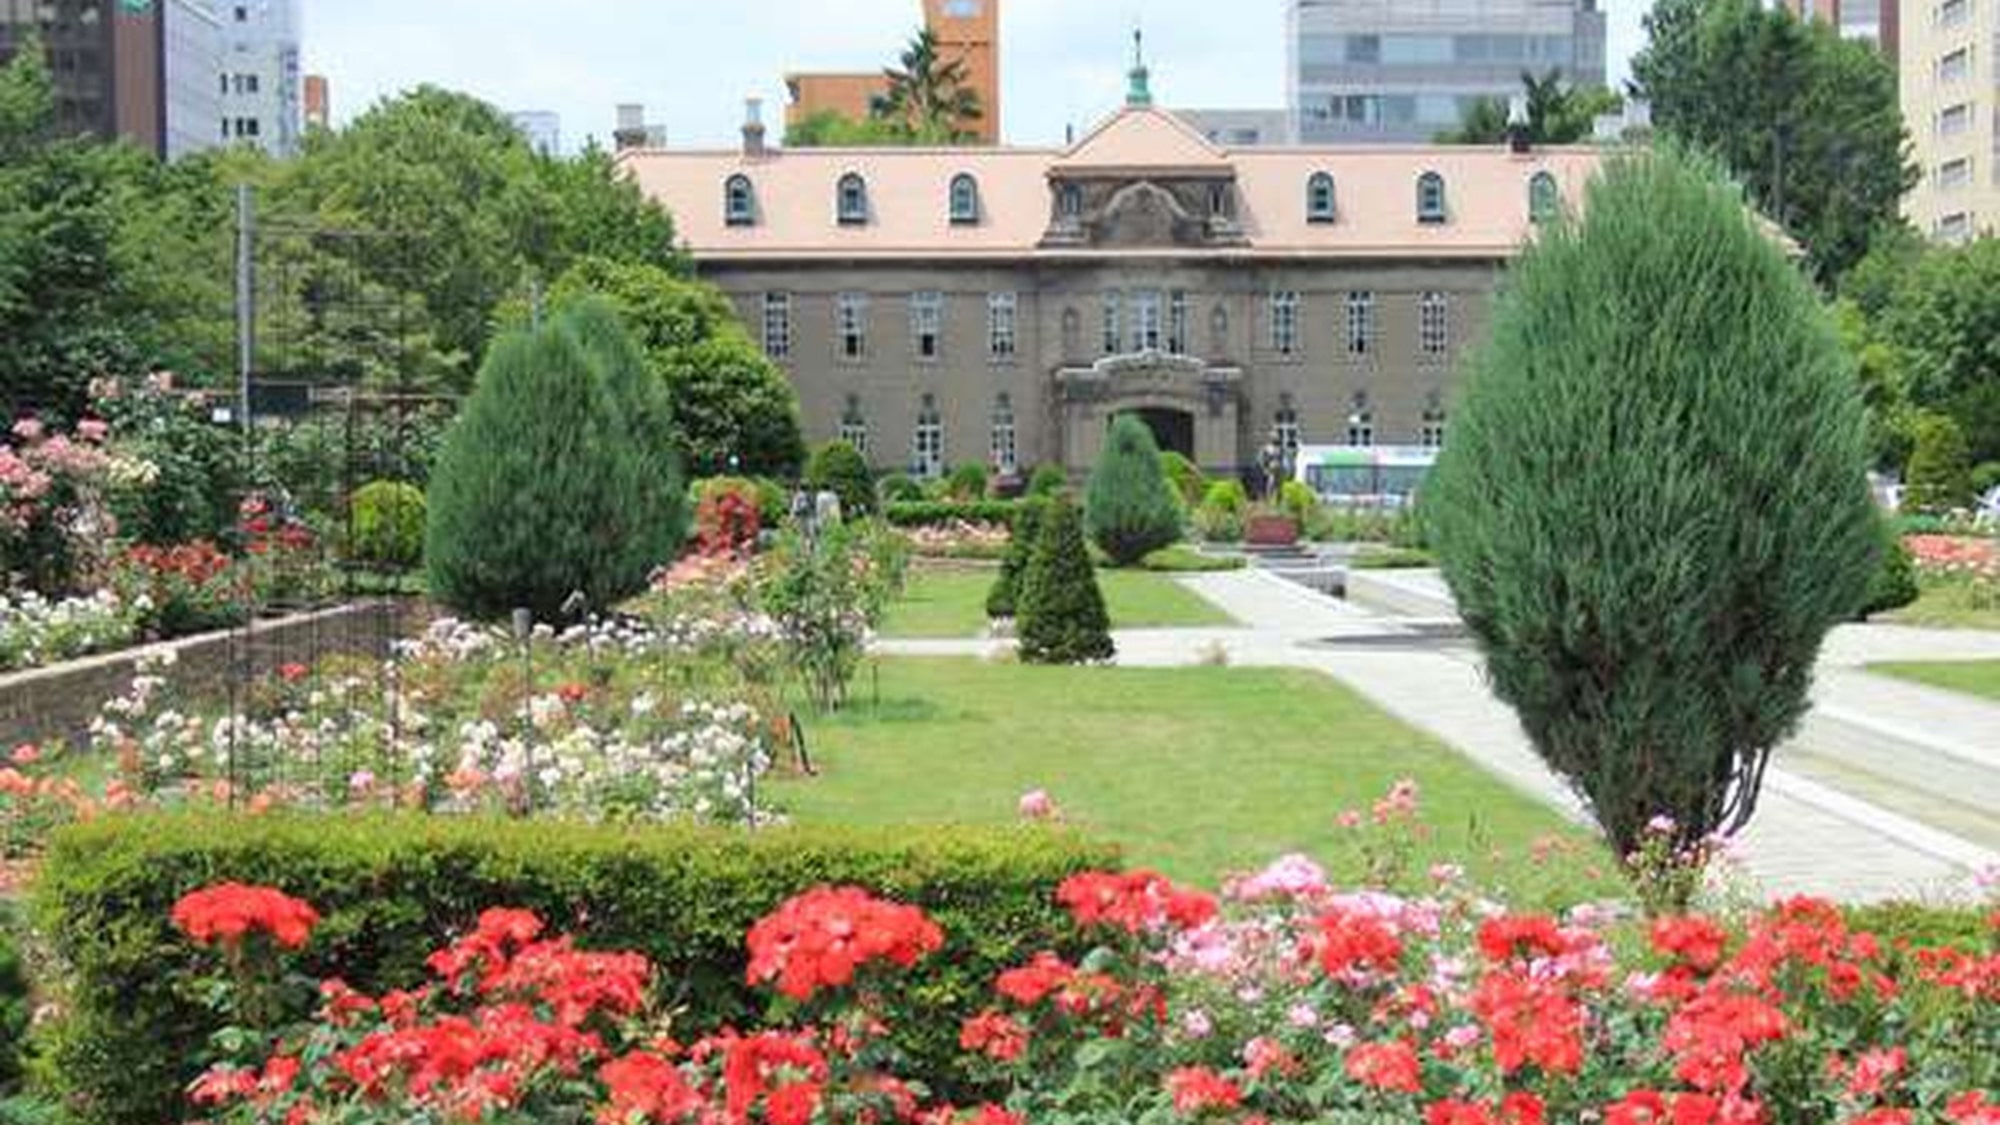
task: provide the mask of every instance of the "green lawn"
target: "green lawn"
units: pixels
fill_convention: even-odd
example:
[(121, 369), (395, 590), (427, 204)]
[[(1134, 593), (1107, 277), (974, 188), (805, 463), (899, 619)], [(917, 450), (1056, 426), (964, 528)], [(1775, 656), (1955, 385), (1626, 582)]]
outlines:
[(1922, 590), (1918, 601), (1882, 619), (1893, 623), (1927, 627), (2000, 630), (2000, 609), (1983, 603), (1976, 595), (1970, 583), (1962, 581), (1928, 580), (1922, 584)]
[[(1125, 846), (1128, 861), (1213, 885), (1224, 873), (1258, 867), (1284, 853), (1302, 851), (1349, 875), (1361, 868), (1354, 833), (1335, 824), (1342, 810), (1367, 807), (1401, 777), (1419, 781), (1427, 820), (1439, 830), (1421, 854), (1462, 863), (1477, 874), (1505, 870), (1519, 901), (1569, 901), (1616, 885), (1582, 873), (1607, 861), (1554, 813), (1510, 790), (1437, 742), (1397, 722), (1330, 678), (1299, 670), (1041, 668), (963, 660), (889, 660), (882, 665), (880, 706), (863, 700), (853, 713), (807, 725), (819, 777), (778, 781), (775, 799), (802, 822), (884, 824), (1012, 822), (1022, 793), (1044, 788), (1082, 830)], [(1550, 834), (1585, 853), (1541, 868), (1522, 857), (1531, 842)]]
[[(984, 603), (998, 572), (992, 569), (969, 571), (917, 571), (911, 576), (905, 596), (890, 611), (882, 632), (889, 637), (927, 639), (977, 637), (987, 624)], [(1143, 571), (1099, 570), (1098, 578), (1114, 628), (1216, 627), (1236, 624), (1227, 614), (1167, 576)]]
[(1877, 673), (1933, 687), (2000, 701), (2000, 660), (1983, 661), (1900, 663), (1872, 665), (1869, 670)]

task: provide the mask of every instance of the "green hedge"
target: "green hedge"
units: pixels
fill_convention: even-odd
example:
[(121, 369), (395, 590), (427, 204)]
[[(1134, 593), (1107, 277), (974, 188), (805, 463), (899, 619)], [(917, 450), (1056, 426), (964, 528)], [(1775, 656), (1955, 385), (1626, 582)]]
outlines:
[(31, 1007), (24, 967), (15, 944), (13, 929), (15, 923), (11, 907), (0, 899), (0, 1100), (15, 1092), (22, 1077), (27, 1033), (30, 1021)]
[(662, 970), (663, 1000), (699, 1026), (754, 1022), (766, 999), (744, 988), (744, 935), (751, 923), (793, 893), (821, 883), (857, 884), (926, 908), (947, 932), (949, 945), (914, 971), (906, 1010), (891, 1022), (925, 1076), (957, 1088), (956, 1038), (961, 1018), (989, 1000), (993, 974), (1043, 948), (1070, 948), (1075, 936), (1053, 900), (1053, 888), (1070, 873), (1115, 863), (1115, 852), (1061, 832), (1033, 829), (774, 830), (758, 833), (413, 817), (326, 818), (163, 815), (107, 820), (57, 834), (36, 887), (36, 917), (69, 973), (70, 1003), (47, 1043), (64, 1097), (86, 1122), (149, 1123), (170, 1119), (216, 1020), (187, 987), (203, 961), (170, 927), (168, 913), (179, 895), (226, 879), (277, 886), (316, 905), (326, 916), (306, 954), (306, 972), (339, 976), (365, 991), (420, 982), (423, 958), (491, 906), (508, 905), (536, 910), (559, 932), (576, 932), (589, 947), (645, 951)]
[(1844, 908), (1843, 913), (1850, 930), (1870, 932), (1892, 949), (1903, 943), (1915, 948), (1954, 947), (1980, 953), (1994, 946), (1994, 933), (1988, 921), (1989, 911), (1974, 907), (1942, 907), (1910, 902), (1890, 902)]
[(891, 525), (899, 527), (924, 527), (941, 526), (959, 522), (1011, 524), (1019, 508), (1019, 501), (975, 501), (969, 502), (926, 501), (922, 502), (892, 502), (885, 506), (885, 517)]

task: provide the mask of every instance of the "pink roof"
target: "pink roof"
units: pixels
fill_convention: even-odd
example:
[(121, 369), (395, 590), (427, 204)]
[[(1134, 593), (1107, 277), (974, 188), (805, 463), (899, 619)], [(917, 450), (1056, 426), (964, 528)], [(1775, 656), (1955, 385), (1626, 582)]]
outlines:
[[(977, 147), (772, 150), (757, 158), (738, 151), (635, 150), (619, 157), (642, 189), (672, 211), (680, 234), (696, 257), (716, 261), (872, 258), (1173, 257), (1502, 257), (1512, 255), (1533, 231), (1528, 211), (1528, 181), (1538, 171), (1552, 174), (1566, 203), (1576, 201), (1604, 156), (1595, 148), (1543, 148), (1518, 156), (1499, 146), (1366, 146), (1218, 149), (1169, 112), (1128, 107), (1067, 150)], [(1051, 218), (1050, 176), (1154, 172), (1227, 175), (1232, 167), (1237, 185), (1237, 217), (1250, 246), (1192, 250), (1185, 248), (1041, 249)], [(849, 171), (865, 177), (871, 213), (866, 224), (842, 225), (836, 219), (836, 185)], [(1426, 170), (1442, 174), (1448, 187), (1447, 223), (1419, 224), (1416, 213), (1416, 180)], [(757, 222), (733, 227), (724, 222), (724, 183), (737, 173), (754, 186)], [(978, 182), (981, 212), (977, 224), (953, 225), (948, 214), (949, 183), (963, 172)], [(1311, 224), (1306, 211), (1307, 180), (1323, 170), (1336, 181), (1337, 221)]]

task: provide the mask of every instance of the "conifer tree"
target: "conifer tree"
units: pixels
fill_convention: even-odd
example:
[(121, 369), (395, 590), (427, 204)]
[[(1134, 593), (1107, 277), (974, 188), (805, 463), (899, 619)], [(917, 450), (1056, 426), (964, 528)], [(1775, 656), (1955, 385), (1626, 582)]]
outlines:
[(1086, 519), (1090, 537), (1117, 566), (1132, 566), (1150, 553), (1177, 542), (1183, 533), (1182, 509), (1162, 467), (1161, 458), (1150, 428), (1138, 417), (1127, 413), (1116, 418), (1088, 485)]
[(1023, 578), (1019, 600), (1019, 656), (1024, 662), (1038, 664), (1074, 664), (1110, 660), (1115, 654), (1108, 616), (1075, 507), (1065, 496), (1051, 501), (1042, 515), (1034, 553)]
[(1016, 510), (1011, 531), (1011, 538), (998, 577), (987, 598), (986, 606), (988, 619), (1015, 618), (1019, 605), (1022, 582), (1038, 542), (1042, 516), (1047, 502), (1039, 498), (1032, 498), (1022, 502)]
[(561, 323), (573, 334), (597, 370), (611, 408), (619, 414), (631, 436), (631, 456), (634, 460), (636, 490), (629, 508), (616, 514), (618, 541), (622, 544), (618, 583), (622, 586), (645, 581), (657, 568), (672, 562), (686, 537), (687, 499), (675, 446), (676, 436), (671, 406), (664, 383), (649, 369), (645, 356), (626, 329), (615, 306), (601, 298), (586, 298), (566, 308)]

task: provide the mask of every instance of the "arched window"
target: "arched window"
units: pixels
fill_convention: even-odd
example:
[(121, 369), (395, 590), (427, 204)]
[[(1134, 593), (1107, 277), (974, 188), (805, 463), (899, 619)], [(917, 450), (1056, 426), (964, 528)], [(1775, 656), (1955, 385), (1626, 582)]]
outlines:
[(951, 180), (949, 192), (949, 217), (951, 223), (961, 225), (977, 224), (980, 217), (980, 203), (977, 182), (971, 175), (961, 173)]
[(741, 173), (729, 177), (725, 184), (725, 215), (727, 226), (746, 226), (755, 224), (755, 200), (753, 187), (749, 178)]
[(1419, 433), (1419, 443), (1424, 449), (1441, 449), (1445, 443), (1448, 418), (1439, 395), (1434, 393), (1430, 396), (1422, 416), (1422, 422)]
[(1232, 194), (1229, 185), (1217, 182), (1209, 187), (1209, 212), (1212, 218), (1227, 219), (1232, 213)]
[(1545, 223), (1557, 217), (1561, 206), (1560, 192), (1555, 178), (1547, 170), (1534, 173), (1529, 182), (1529, 209), (1531, 221), (1538, 223)]
[(1210, 318), (1211, 351), (1216, 357), (1228, 354), (1229, 319), (1227, 311), (1221, 304), (1217, 304), (1212, 310)]
[(1273, 440), (1281, 455), (1287, 473), (1296, 466), (1299, 451), (1302, 445), (1302, 430), (1298, 413), (1289, 395), (1281, 396), (1280, 407), (1274, 418), (1273, 431)]
[(1018, 463), (1016, 419), (1010, 396), (1002, 392), (996, 398), (991, 425), (991, 463), (995, 471), (1003, 475), (1011, 475), (1016, 471)]
[(1353, 396), (1351, 409), (1347, 421), (1347, 445), (1354, 447), (1372, 447), (1375, 443), (1374, 417), (1366, 392), (1358, 392)]
[(944, 430), (941, 416), (933, 396), (926, 394), (923, 398), (913, 434), (913, 454), (912, 465), (913, 475), (925, 479), (936, 479), (944, 475)]
[(869, 449), (869, 428), (858, 397), (850, 394), (846, 400), (839, 431), (840, 440), (866, 457)]
[(1322, 171), (1314, 173), (1309, 179), (1307, 187), (1307, 221), (1314, 223), (1333, 223), (1336, 217), (1336, 200), (1335, 183), (1331, 174)]
[(1074, 221), (1080, 218), (1083, 210), (1083, 193), (1080, 185), (1072, 183), (1062, 183), (1056, 188), (1057, 214), (1061, 219)]
[(858, 173), (847, 173), (839, 180), (837, 194), (837, 220), (843, 224), (865, 224), (869, 217), (868, 195), (865, 181)]
[(1433, 171), (1427, 171), (1420, 176), (1417, 183), (1417, 206), (1418, 220), (1422, 223), (1433, 224), (1445, 222), (1447, 217), (1446, 185), (1443, 176)]

